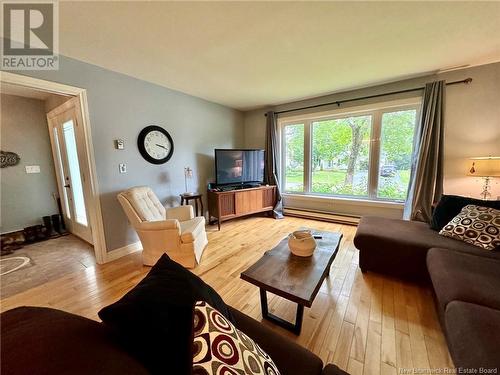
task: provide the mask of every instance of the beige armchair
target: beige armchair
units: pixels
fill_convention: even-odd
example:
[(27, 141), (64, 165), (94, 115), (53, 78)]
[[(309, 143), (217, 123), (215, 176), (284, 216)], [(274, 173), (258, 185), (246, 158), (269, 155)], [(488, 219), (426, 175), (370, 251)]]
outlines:
[(165, 208), (160, 202), (154, 193), (149, 187), (142, 187), (134, 187), (118, 194), (118, 199), (124, 210), (130, 222), (136, 231), (141, 241), (143, 248), (143, 264), (153, 266), (163, 253), (167, 253), (170, 258), (188, 268), (193, 268), (200, 262), (202, 254), (208, 242), (205, 227), (205, 217), (194, 217), (192, 205), (169, 208)]

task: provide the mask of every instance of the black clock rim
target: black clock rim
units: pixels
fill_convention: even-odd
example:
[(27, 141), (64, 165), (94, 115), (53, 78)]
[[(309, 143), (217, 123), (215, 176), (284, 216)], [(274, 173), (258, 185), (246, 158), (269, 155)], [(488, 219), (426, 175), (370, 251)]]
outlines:
[[(163, 164), (168, 161), (172, 157), (174, 149), (174, 144), (172, 138), (166, 129), (156, 125), (149, 125), (142, 129), (138, 136), (137, 143), (139, 151), (143, 158), (149, 162), (153, 164)], [(152, 131), (158, 131), (164, 134), (167, 138), (171, 144), (171, 148), (169, 152), (165, 158), (161, 159), (156, 159), (150, 156), (147, 152), (144, 145), (144, 141), (147, 134)]]

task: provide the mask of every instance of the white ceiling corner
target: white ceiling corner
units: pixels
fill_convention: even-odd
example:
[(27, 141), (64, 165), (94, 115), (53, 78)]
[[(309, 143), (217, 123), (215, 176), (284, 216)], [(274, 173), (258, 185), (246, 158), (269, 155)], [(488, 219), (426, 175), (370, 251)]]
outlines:
[(482, 64), (500, 60), (500, 2), (222, 2), (60, 2), (60, 50), (61, 54), (235, 108), (244, 110), (407, 77), (454, 66)]

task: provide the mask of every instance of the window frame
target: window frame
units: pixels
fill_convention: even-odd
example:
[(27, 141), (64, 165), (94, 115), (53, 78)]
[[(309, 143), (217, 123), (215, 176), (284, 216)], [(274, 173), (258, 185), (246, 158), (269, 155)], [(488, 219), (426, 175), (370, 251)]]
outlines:
[[(401, 203), (405, 200), (377, 197), (380, 166), (380, 160), (382, 125), (382, 118), (384, 113), (412, 110), (416, 110), (415, 127), (420, 120), (421, 97), (411, 97), (406, 99), (388, 101), (371, 104), (304, 114), (282, 117), (278, 118), (278, 141), (280, 159), (279, 163), (280, 189), (284, 195), (293, 195), (336, 198), (358, 200), (394, 203)], [(312, 124), (317, 121), (334, 120), (349, 117), (371, 115), (372, 119), (370, 129), (367, 196), (319, 193), (311, 191), (312, 185), (312, 137), (313, 133)], [(286, 153), (285, 126), (303, 124), (304, 130), (303, 191), (285, 191), (286, 177)]]

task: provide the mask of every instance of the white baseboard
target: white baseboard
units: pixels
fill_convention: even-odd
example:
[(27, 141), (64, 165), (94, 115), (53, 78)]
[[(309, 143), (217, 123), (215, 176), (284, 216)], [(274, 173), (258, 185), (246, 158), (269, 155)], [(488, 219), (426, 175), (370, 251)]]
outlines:
[(361, 217), (352, 215), (338, 214), (322, 211), (316, 211), (298, 208), (288, 207), (290, 208), (284, 208), (284, 215), (288, 216), (292, 216), (311, 219), (318, 220), (326, 221), (344, 224), (351, 225), (358, 225)]
[(106, 262), (110, 262), (134, 252), (141, 251), (142, 249), (142, 245), (140, 241), (137, 241), (137, 242), (130, 244), (120, 248), (115, 249), (111, 251), (106, 254)]

